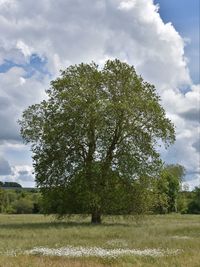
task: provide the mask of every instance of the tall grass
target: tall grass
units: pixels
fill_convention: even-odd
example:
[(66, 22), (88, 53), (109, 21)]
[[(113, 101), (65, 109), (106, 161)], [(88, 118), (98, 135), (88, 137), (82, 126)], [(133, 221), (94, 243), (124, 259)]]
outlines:
[[(92, 267), (111, 266), (115, 267), (132, 266), (138, 267), (143, 266), (151, 267), (155, 266), (200, 267), (200, 216), (196, 215), (174, 215), (147, 216), (140, 221), (136, 220), (132, 217), (111, 216), (103, 217), (103, 225), (91, 225), (89, 216), (84, 218), (78, 216), (74, 216), (58, 222), (53, 216), (33, 215), (0, 215), (0, 266), (5, 267), (24, 266), (31, 267), (42, 266), (68, 266), (73, 267), (85, 266)], [(34, 256), (17, 254), (16, 256), (12, 256), (12, 251), (22, 252), (36, 247), (55, 248), (70, 246), (95, 247), (99, 247), (107, 249), (123, 248), (128, 249), (168, 249), (175, 250), (179, 249), (180, 253), (176, 255), (170, 255), (162, 257), (140, 256), (125, 256), (117, 258), (106, 258), (90, 257), (74, 258), (46, 256), (38, 255)]]

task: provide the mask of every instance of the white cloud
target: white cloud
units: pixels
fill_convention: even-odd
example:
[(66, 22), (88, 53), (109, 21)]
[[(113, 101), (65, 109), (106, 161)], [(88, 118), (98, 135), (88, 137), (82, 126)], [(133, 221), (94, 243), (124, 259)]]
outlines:
[[(135, 0), (123, 1), (117, 0), (113, 1), (97, 0), (96, 1), (88, 0), (81, 2), (77, 0), (71, 0), (65, 1), (61, 0), (56, 3), (50, 0), (44, 1), (35, 0), (33, 6), (31, 0), (20, 0), (1, 9), (0, 14), (0, 28), (4, 41), (1, 45), (5, 48), (16, 49), (16, 42), (21, 44), (16, 54), (22, 52), (27, 55), (30, 51), (35, 52), (42, 56), (48, 58), (48, 62), (49, 68), (53, 74), (57, 72), (58, 67), (66, 67), (66, 65), (84, 61), (89, 61), (93, 60), (98, 62), (106, 57), (117, 57), (127, 61), (135, 66), (144, 77), (160, 87), (166, 84), (172, 86), (177, 86), (177, 84), (188, 83), (190, 80), (184, 56), (184, 44), (183, 40), (171, 24), (164, 24), (157, 11), (157, 6), (153, 5), (152, 0)], [(121, 9), (118, 7), (127, 7)]]
[[(10, 167), (10, 164), (9, 166), (9, 173), (7, 172), (2, 173), (0, 172), (0, 181), (7, 182), (16, 182), (20, 184), (24, 187), (34, 187), (34, 182), (33, 169), (31, 166), (27, 165), (17, 165)], [(1, 172), (1, 164), (2, 162), (0, 157), (0, 159), (0, 170)], [(4, 171), (5, 169), (5, 164), (4, 166)]]
[(136, 1), (134, 0), (124, 0), (126, 1), (121, 1), (119, 4), (118, 8), (124, 10), (122, 9), (126, 10), (129, 10), (135, 7)]
[(0, 0), (0, 6), (12, 4), (14, 3), (14, 0)]
[(45, 83), (45, 79), (42, 81), (37, 80), (37, 75), (30, 78), (24, 78), (25, 72), (22, 68), (18, 67), (12, 67), (8, 72), (4, 73), (0, 73), (0, 103), (2, 103), (0, 106), (0, 118), (1, 122), (0, 131), (0, 141), (4, 140), (4, 141), (8, 140), (12, 141), (15, 140), (19, 140), (19, 127), (17, 121), (21, 116), (22, 111), (29, 105), (36, 103), (45, 97), (44, 90), (46, 85)]
[(11, 174), (11, 168), (7, 160), (5, 160), (1, 155), (0, 157), (0, 175), (7, 175)]
[(23, 41), (19, 40), (18, 40), (16, 46), (19, 50), (21, 50), (24, 56), (26, 57), (31, 55), (31, 51), (30, 47), (28, 47)]
[(17, 165), (13, 167), (13, 180), (18, 182), (19, 183), (24, 187), (30, 187), (34, 185), (34, 184), (33, 167), (26, 165), (19, 166)]
[[(62, 0), (56, 1), (48, 0), (42, 1), (22, 0), (10, 1), (12, 0), (0, 0), (0, 21), (0, 64), (6, 59), (13, 61), (18, 64), (27, 64), (32, 52), (47, 60), (47, 67), (53, 78), (57, 75), (59, 70), (71, 64), (94, 61), (102, 65), (106, 59), (116, 57), (134, 65), (137, 71), (146, 80), (156, 85), (168, 115), (177, 126), (177, 141), (174, 147), (165, 154), (167, 159), (171, 158), (189, 168), (198, 169), (197, 154), (195, 147), (198, 137), (198, 123), (195, 116), (198, 114), (199, 86), (192, 85), (184, 52), (184, 40), (170, 23), (164, 24), (158, 12), (158, 6), (154, 5), (152, 0), (87, 0), (83, 1), (77, 0)], [(25, 70), (20, 67), (14, 67), (7, 72), (0, 74), (0, 103), (4, 103), (4, 109), (0, 105), (0, 118), (2, 125), (1, 138), (12, 140), (18, 136), (19, 131), (16, 122), (22, 111), (26, 106), (39, 101), (44, 95), (44, 91), (48, 86), (49, 77), (43, 77), (38, 73), (27, 79)], [(179, 89), (183, 87), (191, 88), (188, 92), (184, 93)]]

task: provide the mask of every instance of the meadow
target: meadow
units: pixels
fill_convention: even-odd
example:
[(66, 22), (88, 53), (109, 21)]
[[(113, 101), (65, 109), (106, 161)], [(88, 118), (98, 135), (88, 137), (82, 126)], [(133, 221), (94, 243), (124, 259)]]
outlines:
[[(136, 218), (129, 216), (104, 216), (102, 225), (90, 225), (90, 217), (72, 216), (60, 221), (56, 220), (54, 216), (32, 215), (0, 215), (0, 267), (36, 267), (40, 266), (57, 267), (81, 267), (100, 267), (104, 266), (121, 267), (129, 266), (140, 267), (163, 267), (167, 266), (174, 267), (200, 267), (200, 215), (189, 215), (172, 214), (168, 215), (150, 215), (142, 218), (138, 217)], [(49, 252), (49, 255), (43, 255), (44, 251)], [(120, 250), (122, 253), (117, 255)], [(87, 254), (86, 251), (92, 252)]]

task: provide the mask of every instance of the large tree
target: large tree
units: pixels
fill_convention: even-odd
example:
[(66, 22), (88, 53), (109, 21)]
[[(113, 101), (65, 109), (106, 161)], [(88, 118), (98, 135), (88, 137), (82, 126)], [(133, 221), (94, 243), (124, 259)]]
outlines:
[(101, 222), (101, 214), (110, 213), (129, 212), (133, 211), (133, 195), (141, 177), (149, 177), (157, 171), (160, 165), (159, 154), (156, 149), (158, 142), (163, 141), (167, 146), (175, 141), (174, 126), (166, 116), (165, 111), (161, 106), (159, 97), (156, 93), (154, 86), (146, 82), (136, 74), (134, 67), (117, 60), (108, 60), (103, 68), (99, 68), (95, 63), (70, 66), (62, 72), (60, 77), (51, 82), (51, 88), (47, 90), (48, 100), (31, 106), (23, 112), (23, 117), (20, 122), (22, 135), (25, 141), (32, 144), (33, 157), (37, 186), (41, 188), (45, 201), (47, 211), (62, 214), (74, 213), (79, 212), (92, 214), (92, 222)]

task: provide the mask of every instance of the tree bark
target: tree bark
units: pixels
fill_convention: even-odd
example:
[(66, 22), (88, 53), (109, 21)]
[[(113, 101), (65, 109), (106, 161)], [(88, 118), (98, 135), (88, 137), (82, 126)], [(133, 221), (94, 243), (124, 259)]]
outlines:
[(91, 223), (94, 224), (101, 224), (101, 215), (99, 211), (94, 211), (93, 213), (92, 211), (91, 218)]

